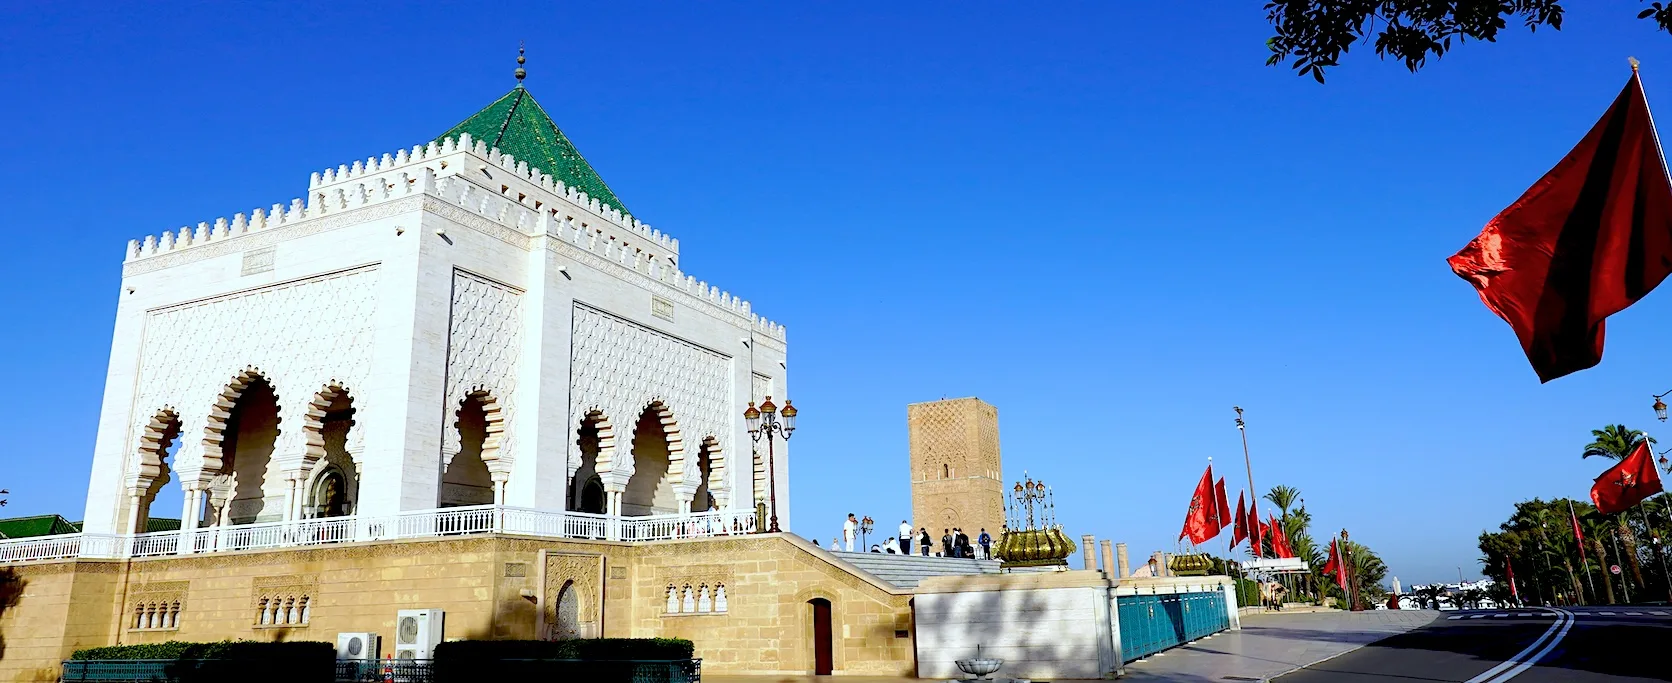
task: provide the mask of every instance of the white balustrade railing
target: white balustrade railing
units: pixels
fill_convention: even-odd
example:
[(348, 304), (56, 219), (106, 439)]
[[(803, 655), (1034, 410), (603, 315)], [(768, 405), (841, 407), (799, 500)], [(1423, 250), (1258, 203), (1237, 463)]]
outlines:
[(411, 511), (376, 517), (354, 516), (222, 526), (127, 535), (71, 534), (0, 541), (0, 563), (75, 558), (131, 558), (309, 546), (338, 543), (490, 533), (573, 539), (636, 541), (676, 540), (753, 533), (757, 530), (754, 512), (749, 510), (629, 517), (505, 506), (485, 505)]

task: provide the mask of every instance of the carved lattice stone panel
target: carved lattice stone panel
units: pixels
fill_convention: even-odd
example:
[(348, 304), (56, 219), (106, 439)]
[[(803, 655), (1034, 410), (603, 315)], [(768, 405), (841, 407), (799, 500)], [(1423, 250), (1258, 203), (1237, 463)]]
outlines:
[[(659, 401), (668, 407), (680, 431), (685, 447), (682, 481), (694, 487), (700, 479), (695, 449), (709, 436), (716, 440), (723, 456), (730, 456), (729, 432), (732, 399), (731, 357), (578, 303), (573, 316), (570, 429), (578, 428), (584, 415), (596, 409), (606, 414), (618, 436), (617, 453), (631, 453), (628, 438), (639, 415), (652, 403)], [(632, 457), (618, 454), (608, 466), (624, 482), (632, 473)], [(581, 455), (578, 442), (571, 440), (569, 457), (571, 474), (579, 466)]]
[[(376, 304), (377, 267), (373, 265), (263, 287), (150, 311), (146, 314), (134, 410), (129, 431), (126, 469), (130, 478), (137, 475), (138, 458), (134, 456), (147, 421), (163, 406), (173, 406), (182, 421), (181, 442), (173, 467), (182, 472), (201, 471), (205, 428), (218, 394), (247, 366), (255, 366), (272, 383), (279, 400), (280, 431), (274, 454), (275, 462), (301, 462), (304, 441), (301, 427), (308, 402), (328, 383), (337, 382), (349, 390), (361, 415), (376, 413), (374, 398), (355, 393), (369, 371)], [(349, 451), (357, 451), (361, 430), (351, 430)]]
[(504, 428), (497, 455), (499, 463), (490, 463), (490, 469), (507, 472), (514, 458), (517, 371), (521, 352), (521, 333), (520, 290), (457, 269), (454, 273), (449, 332), (446, 405), (447, 424), (444, 433), (444, 468), (462, 448), (459, 432), (454, 426), (456, 414), (467, 395), (476, 390), (488, 390), (500, 408)]

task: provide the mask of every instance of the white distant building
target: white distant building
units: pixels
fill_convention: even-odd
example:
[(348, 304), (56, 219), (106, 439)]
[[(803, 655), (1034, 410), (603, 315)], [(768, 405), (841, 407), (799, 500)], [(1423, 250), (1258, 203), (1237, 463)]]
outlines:
[[(522, 85), (434, 140), (312, 174), (305, 197), (130, 242), (127, 250), (85, 516), (89, 535), (141, 532), (162, 486), (183, 487), (184, 510), (155, 511), (159, 517), (181, 514), (183, 530), (338, 516), (383, 517), (411, 511), (489, 504), (628, 517), (708, 510), (749, 511), (766, 498), (765, 445), (754, 459), (742, 414), (747, 403), (784, 395), (786, 380), (786, 329), (755, 314), (750, 304), (684, 272), (678, 241), (632, 217)], [(787, 448), (776, 445), (778, 515), (788, 528)]]

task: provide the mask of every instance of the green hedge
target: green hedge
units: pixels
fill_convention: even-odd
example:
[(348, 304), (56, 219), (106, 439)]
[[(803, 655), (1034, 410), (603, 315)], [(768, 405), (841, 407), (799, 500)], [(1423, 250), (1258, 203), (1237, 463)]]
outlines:
[(1236, 590), (1239, 607), (1260, 606), (1261, 602), (1260, 592), (1258, 583), (1250, 579), (1240, 578), (1236, 580)]
[(686, 681), (681, 667), (654, 663), (660, 661), (691, 661), (695, 646), (690, 640), (659, 638), (648, 639), (608, 638), (555, 641), (456, 641), (440, 643), (434, 651), (436, 683), (481, 683), (485, 681), (546, 680), (569, 680), (605, 683), (616, 681), (679, 683)]
[[(334, 680), (336, 648), (330, 643), (303, 641), (283, 642), (229, 641), (206, 643), (169, 641), (162, 643), (93, 648), (74, 651), (71, 658), (81, 666), (97, 668), (123, 660), (163, 660), (167, 662), (162, 673), (164, 680), (180, 683), (222, 683), (229, 680), (244, 683), (286, 683), (325, 682)], [(90, 680), (106, 678), (93, 671), (87, 671)], [(66, 676), (72, 665), (66, 664)]]
[(306, 660), (310, 659), (335, 661), (335, 646), (329, 643), (310, 641), (272, 642), (248, 641), (224, 641), (203, 643), (176, 641), (158, 643), (112, 646), (75, 650), (71, 656), (72, 660), (117, 660), (140, 659), (198, 660), (213, 659), (262, 660)]
[(438, 662), (466, 660), (475, 661), (514, 659), (617, 660), (688, 660), (694, 656), (694, 644), (690, 640), (666, 638), (604, 638), (554, 641), (501, 640), (489, 641), (462, 640), (441, 643), (435, 648), (434, 657)]

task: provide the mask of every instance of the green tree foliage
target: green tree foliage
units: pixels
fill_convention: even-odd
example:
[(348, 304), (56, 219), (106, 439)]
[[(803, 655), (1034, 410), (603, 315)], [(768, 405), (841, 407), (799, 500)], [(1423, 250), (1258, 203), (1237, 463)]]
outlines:
[(1263, 497), (1278, 507), (1281, 518), (1288, 518), (1291, 509), (1299, 499), (1299, 490), (1282, 484), (1273, 488)]
[[(1438, 59), (1455, 46), (1474, 40), (1493, 42), (1512, 20), (1530, 31), (1546, 26), (1559, 31), (1564, 19), (1564, 1), (1552, 0), (1269, 0), (1264, 7), (1275, 34), (1267, 40), (1269, 66), (1288, 62), (1298, 75), (1310, 75), (1319, 83), (1325, 82), (1324, 69), (1339, 65), (1340, 58), (1355, 45), (1372, 40), (1377, 56), (1399, 60), (1413, 73), (1423, 67), (1430, 56)], [(1672, 31), (1672, 3), (1651, 2), (1637, 14), (1640, 18), (1653, 20), (1660, 30)]]
[[(1482, 532), (1478, 542), (1484, 574), (1507, 587), (1506, 561), (1513, 566), (1522, 602), (1529, 604), (1609, 604), (1629, 598), (1634, 602), (1666, 600), (1666, 580), (1652, 544), (1624, 544), (1623, 533), (1642, 538), (1667, 538), (1672, 526), (1664, 496), (1658, 496), (1621, 515), (1600, 515), (1588, 501), (1550, 500), (1534, 499), (1517, 503), (1514, 511), (1497, 531)], [(1569, 517), (1569, 503), (1577, 514), (1584, 539), (1583, 559)], [(1651, 568), (1639, 577), (1628, 569), (1633, 563)], [(1611, 565), (1620, 565), (1624, 571), (1618, 577), (1607, 572)]]
[[(1312, 516), (1305, 506), (1298, 489), (1279, 484), (1262, 496), (1280, 509), (1278, 521), (1288, 539), (1296, 557), (1306, 562), (1310, 570), (1308, 574), (1299, 578), (1296, 588), (1316, 604), (1322, 604), (1324, 597), (1336, 597), (1344, 607), (1345, 598), (1333, 575), (1325, 576), (1322, 570), (1328, 559), (1328, 545), (1334, 534), (1325, 535), (1321, 543), (1311, 535)], [(1367, 608), (1385, 599), (1386, 591), (1381, 584), (1386, 577), (1387, 569), (1380, 557), (1363, 544), (1351, 543), (1353, 559), (1364, 562), (1364, 569), (1357, 576), (1361, 601)], [(1265, 557), (1274, 556), (1269, 534), (1264, 540), (1262, 551)]]

